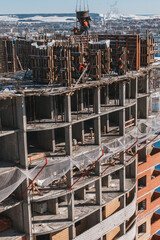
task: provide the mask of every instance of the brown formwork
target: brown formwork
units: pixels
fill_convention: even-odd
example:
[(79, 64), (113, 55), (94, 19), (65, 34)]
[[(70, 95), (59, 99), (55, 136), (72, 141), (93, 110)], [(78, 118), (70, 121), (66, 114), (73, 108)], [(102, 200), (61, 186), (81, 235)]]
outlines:
[(154, 62), (155, 54), (156, 53), (155, 48), (156, 44), (154, 38), (153, 39), (150, 35), (149, 37), (149, 34), (147, 30), (147, 35), (146, 39), (141, 39), (141, 66), (147, 66), (153, 63)]
[(112, 56), (114, 54), (115, 54), (115, 58), (118, 60), (119, 55), (118, 55), (117, 51), (119, 47), (125, 47), (127, 51), (127, 60), (129, 67), (130, 65), (130, 70), (139, 70), (140, 68), (140, 47), (141, 41), (140, 43), (141, 38), (140, 35), (111, 35), (105, 34), (107, 35), (101, 34), (103, 35), (98, 35), (98, 40), (107, 40), (107, 39), (111, 41), (110, 45), (113, 52)]
[[(94, 43), (88, 45), (88, 47), (89, 53), (99, 51), (100, 49), (101, 55), (101, 59), (100, 63), (101, 73), (102, 77), (104, 74), (109, 74), (110, 72), (110, 64), (111, 60), (110, 55), (110, 47), (106, 46), (106, 44), (99, 44), (95, 42), (92, 42)], [(90, 63), (91, 65), (91, 60), (92, 60), (90, 56)]]

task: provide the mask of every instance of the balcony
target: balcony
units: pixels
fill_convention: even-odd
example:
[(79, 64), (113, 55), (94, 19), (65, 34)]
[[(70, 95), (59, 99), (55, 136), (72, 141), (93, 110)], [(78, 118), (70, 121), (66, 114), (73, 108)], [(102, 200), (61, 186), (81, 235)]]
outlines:
[(157, 152), (153, 152), (155, 153), (151, 155), (147, 155), (146, 160), (145, 160), (141, 162), (140, 163), (140, 159), (139, 162), (138, 168), (137, 171), (138, 169), (138, 174), (144, 171), (145, 170), (155, 166), (158, 164), (159, 164), (160, 153), (159, 151)]
[(160, 235), (156, 234), (150, 239), (153, 240), (160, 240)]
[(151, 220), (151, 235), (157, 232), (158, 230), (159, 232), (160, 224), (160, 213), (154, 213)]
[(160, 171), (158, 170), (154, 170), (151, 176), (151, 180), (152, 180), (158, 177), (159, 175), (160, 177)]

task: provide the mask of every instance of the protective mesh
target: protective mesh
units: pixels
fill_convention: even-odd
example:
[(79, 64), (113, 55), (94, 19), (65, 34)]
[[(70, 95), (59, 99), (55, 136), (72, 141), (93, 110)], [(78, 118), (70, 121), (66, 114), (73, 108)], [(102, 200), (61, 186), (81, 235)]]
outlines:
[[(67, 158), (63, 161), (58, 162), (54, 162), (46, 166), (43, 170), (34, 181), (40, 186), (47, 186), (53, 182), (60, 179), (65, 176), (68, 171), (75, 166), (81, 171), (85, 170), (89, 166), (93, 164), (102, 154), (102, 149), (104, 149), (104, 157), (100, 159), (101, 162), (105, 162), (110, 158), (117, 153), (122, 152), (132, 146), (135, 142), (138, 136), (138, 144), (143, 142), (147, 139), (151, 137), (160, 130), (160, 114), (158, 116), (142, 122), (138, 124), (136, 128), (124, 137), (119, 138), (114, 140), (114, 141), (107, 144), (103, 144), (101, 149), (96, 149), (90, 152), (87, 152), (75, 157), (71, 158)], [(24, 170), (17, 168), (13, 168), (12, 171), (5, 172), (5, 173), (0, 175), (0, 202), (6, 199), (9, 195), (15, 191), (18, 186), (27, 178), (33, 180), (42, 168), (45, 162), (40, 164), (33, 169), (29, 170)]]

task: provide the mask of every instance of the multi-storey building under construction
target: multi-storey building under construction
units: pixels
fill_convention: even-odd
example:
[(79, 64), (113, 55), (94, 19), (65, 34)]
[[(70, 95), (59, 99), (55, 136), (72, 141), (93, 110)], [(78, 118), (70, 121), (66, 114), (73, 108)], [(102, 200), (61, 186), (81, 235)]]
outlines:
[[(78, 36), (60, 40), (37, 40), (31, 41), (19, 40), (15, 42), (8, 39), (1, 39), (0, 52), (1, 89), (0, 94), (0, 233), (0, 240), (100, 240), (111, 240), (115, 239), (126, 240), (159, 240), (160, 236), (156, 233), (160, 230), (160, 193), (158, 189), (160, 182), (160, 146), (159, 142), (160, 128), (160, 79), (159, 75), (160, 63), (154, 61), (154, 40), (147, 36), (147, 40), (142, 40), (140, 35), (93, 35), (86, 37)], [(117, 75), (114, 70), (120, 57), (123, 61), (123, 74)], [(27, 76), (27, 72), (22, 71), (29, 66), (33, 72), (33, 79)], [(83, 72), (79, 71), (79, 64), (84, 66)]]

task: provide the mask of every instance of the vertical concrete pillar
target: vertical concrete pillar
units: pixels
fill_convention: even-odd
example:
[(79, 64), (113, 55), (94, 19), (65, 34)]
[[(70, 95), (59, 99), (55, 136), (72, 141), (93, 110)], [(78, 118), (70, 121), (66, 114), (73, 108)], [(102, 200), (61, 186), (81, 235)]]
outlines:
[[(29, 196), (29, 194), (27, 191), (26, 195), (25, 193), (23, 197), (22, 210), (23, 212), (18, 214), (22, 214), (24, 223), (24, 230), (23, 230), (26, 235), (26, 240), (31, 240), (32, 238), (32, 225), (31, 218), (32, 220), (31, 208), (31, 204)], [(28, 180), (24, 180), (26, 181), (21, 185), (22, 189), (22, 192), (26, 189), (29, 184), (29, 181)]]
[(70, 126), (65, 127), (65, 143), (66, 155), (70, 155), (71, 157), (72, 153), (72, 125), (68, 125)]
[(100, 117), (98, 117), (94, 119), (94, 130), (95, 144), (97, 145), (101, 145), (101, 126)]
[(16, 100), (16, 104), (17, 122), (17, 126), (19, 129), (20, 130), (18, 134), (18, 141), (19, 153), (20, 163), (22, 167), (27, 168), (28, 166), (28, 159), (27, 142), (27, 136), (26, 129), (27, 125), (26, 114), (26, 110), (25, 101), (24, 97), (17, 97)]
[(75, 228), (75, 224), (74, 224), (70, 226), (69, 229), (69, 239), (71, 240), (75, 238), (76, 236)]
[(84, 107), (83, 94), (83, 89), (81, 89), (80, 92), (80, 110), (83, 111)]
[(67, 195), (68, 209), (68, 220), (73, 221), (74, 221), (74, 193), (71, 193)]
[(54, 107), (53, 100), (53, 96), (50, 96), (50, 105), (51, 115), (51, 119), (54, 119), (55, 115), (54, 117), (55, 114), (54, 113)]
[(85, 200), (86, 198), (86, 189), (84, 188), (82, 188), (80, 189), (75, 192), (75, 196), (79, 198), (77, 199)]
[(123, 167), (120, 171), (120, 190), (121, 192), (125, 192), (125, 187), (126, 183), (125, 185), (126, 178), (126, 174), (125, 167)]
[(146, 119), (148, 118), (149, 106), (149, 98), (148, 97), (144, 97), (140, 99), (139, 104), (139, 109), (141, 118)]
[(67, 173), (66, 175), (67, 177), (67, 187), (70, 188), (73, 184), (73, 175), (72, 164), (70, 160), (70, 169)]
[[(100, 179), (95, 182), (96, 196), (96, 203), (100, 205), (101, 205), (102, 201), (102, 180)], [(101, 173), (101, 163), (99, 162), (97, 162), (95, 166), (95, 172), (99, 177)]]
[(54, 199), (52, 199), (47, 202), (48, 204), (48, 208), (49, 212), (53, 213), (54, 215), (58, 214), (58, 198)]
[(146, 82), (145, 80), (146, 85), (145, 83), (145, 89), (146, 93), (149, 93), (149, 89), (150, 77), (150, 72), (148, 72), (146, 76)]
[(101, 179), (100, 179), (95, 182), (96, 196), (96, 203), (99, 205), (103, 204), (102, 203), (102, 186)]
[(84, 141), (84, 122), (80, 122), (78, 123), (74, 125), (73, 124), (72, 136), (73, 134), (73, 139), (76, 139), (77, 141), (81, 141), (83, 145)]
[(65, 106), (64, 111), (64, 116), (65, 122), (71, 122), (71, 99), (70, 95), (66, 95), (64, 98), (64, 108)]
[[(126, 233), (126, 221), (120, 225), (120, 236), (127, 234)], [(124, 193), (124, 197), (123, 195), (120, 199), (120, 208), (122, 209), (126, 207), (126, 197)]]
[(124, 82), (120, 82), (119, 85), (119, 105), (121, 106), (125, 106), (125, 102), (126, 92), (126, 86)]
[(109, 122), (109, 114), (107, 114), (106, 119), (107, 123), (106, 124), (106, 132), (108, 133), (110, 131)]
[(109, 104), (109, 85), (106, 85), (105, 88), (105, 104)]
[(96, 175), (100, 176), (101, 174), (101, 163), (99, 162), (97, 162), (95, 166), (95, 171)]
[(111, 177), (112, 176), (108, 175), (102, 178), (102, 186), (104, 186), (109, 187), (110, 185)]
[(100, 92), (100, 88), (96, 87), (98, 88), (94, 88), (94, 113), (99, 114), (101, 111), (100, 107), (101, 105)]
[(55, 130), (54, 129), (50, 131), (52, 131), (52, 151), (55, 152)]
[[(17, 123), (17, 127), (18, 127), (20, 131), (18, 134), (18, 143), (19, 151), (20, 163), (23, 168), (27, 169), (28, 167), (28, 161), (27, 142), (26, 126), (27, 127), (26, 113), (25, 98), (23, 97), (17, 97), (16, 99), (16, 103)], [(28, 240), (32, 239), (32, 235), (31, 216), (31, 205), (30, 201), (29, 194), (30, 193), (26, 192), (23, 197), (22, 209), (23, 213), (18, 213), (23, 215), (24, 221), (24, 231), (26, 235), (26, 240)], [(20, 188), (20, 194), (26, 189), (29, 184), (29, 180), (27, 178), (22, 184)]]
[(138, 91), (138, 77), (136, 77), (136, 78), (131, 80), (131, 96), (133, 99), (137, 99)]
[(102, 131), (104, 131), (104, 135), (105, 134), (109, 132), (109, 114), (108, 114), (104, 116), (103, 116), (101, 120), (102, 126), (101, 125)]
[(125, 134), (125, 109), (123, 109), (119, 111), (119, 132), (120, 136), (124, 136)]

